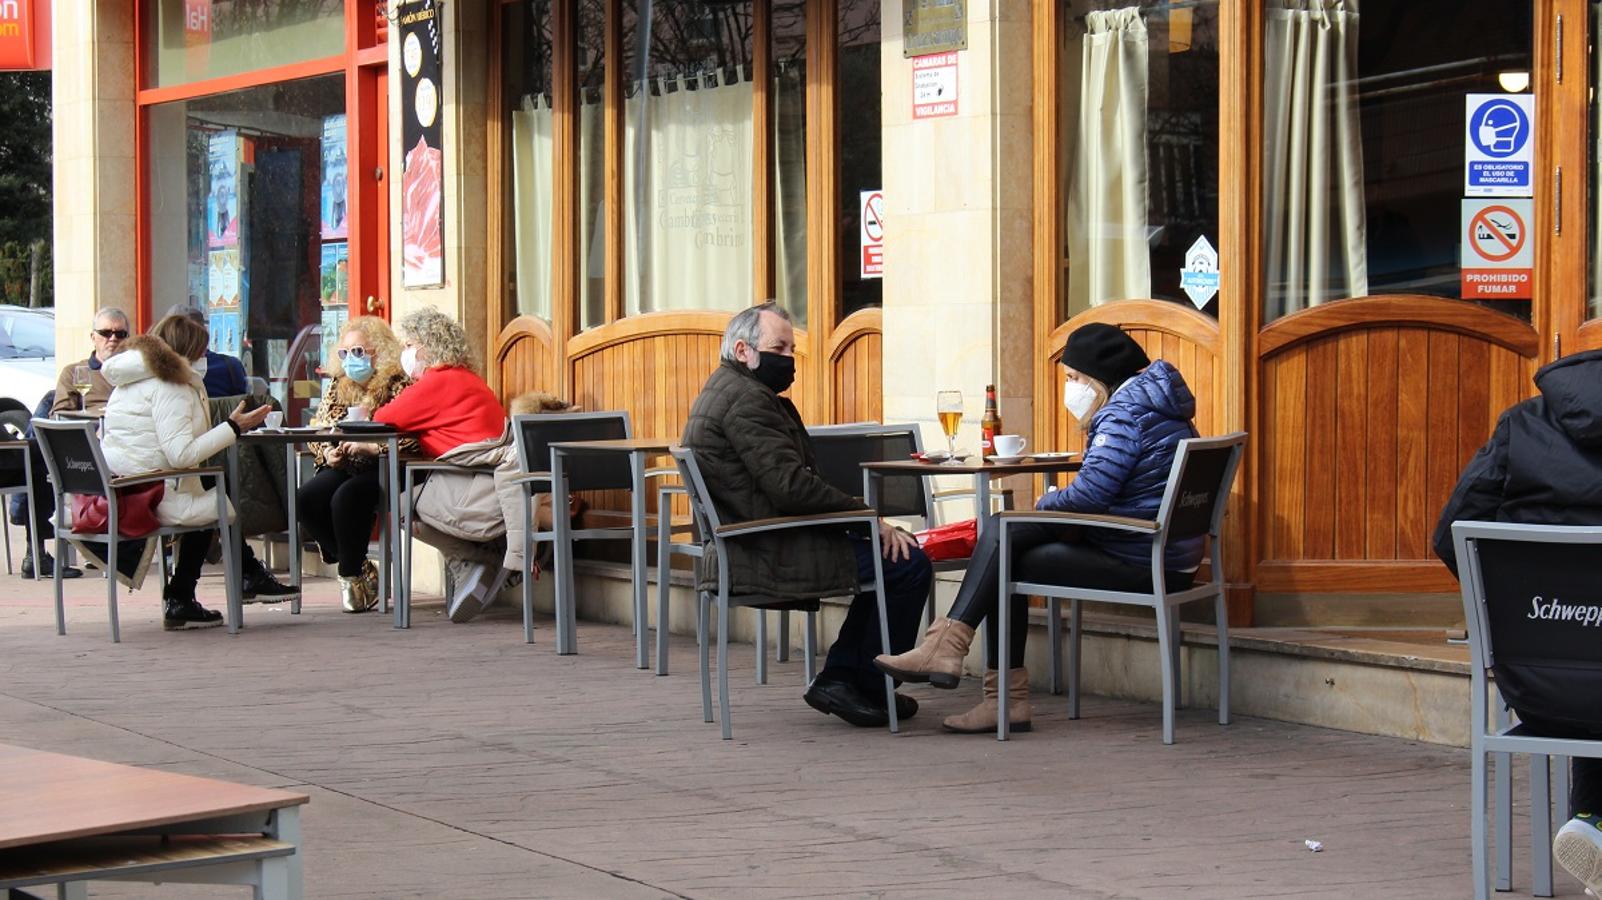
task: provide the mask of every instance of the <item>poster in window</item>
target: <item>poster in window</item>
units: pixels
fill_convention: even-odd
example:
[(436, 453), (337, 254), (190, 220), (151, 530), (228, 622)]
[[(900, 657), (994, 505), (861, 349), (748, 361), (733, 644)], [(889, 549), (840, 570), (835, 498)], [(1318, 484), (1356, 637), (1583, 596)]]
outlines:
[(442, 39), (437, 0), (403, 0), (399, 8), (402, 71), (401, 88), (403, 167), (402, 198), (403, 287), (410, 288), (443, 286), (443, 150), (441, 107)]
[(322, 174), (321, 191), (321, 237), (325, 240), (344, 240), (348, 235), (348, 181), (346, 147), (347, 122), (344, 114), (326, 117), (323, 121), (321, 143)]
[(240, 148), (237, 132), (229, 130), (215, 133), (210, 137), (208, 158), (209, 168), (209, 191), (206, 202), (207, 230), (208, 247), (236, 246), (239, 238), (239, 191)]
[(321, 248), (320, 294), (322, 306), (326, 308), (338, 307), (343, 308), (348, 306), (348, 244), (342, 241), (323, 244)]

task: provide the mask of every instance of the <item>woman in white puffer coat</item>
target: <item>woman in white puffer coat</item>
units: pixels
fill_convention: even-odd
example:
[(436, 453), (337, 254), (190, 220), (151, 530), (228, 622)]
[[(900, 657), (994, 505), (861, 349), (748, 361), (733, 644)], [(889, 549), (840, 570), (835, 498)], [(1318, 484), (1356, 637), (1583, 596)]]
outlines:
[[(117, 476), (133, 476), (161, 470), (196, 467), (233, 444), (239, 434), (259, 425), (271, 409), (264, 405), (247, 412), (242, 401), (222, 424), (211, 426), (202, 379), (191, 363), (204, 357), (209, 337), (206, 328), (183, 316), (167, 316), (148, 334), (128, 340), (122, 353), (105, 362), (101, 373), (113, 387), (102, 424), (102, 448), (108, 465)], [(195, 600), (195, 589), (212, 532), (187, 532), (180, 539), (172, 576), (164, 594), (164, 628), (174, 630), (222, 624), (221, 614), (201, 607)], [(198, 477), (169, 479), (155, 515), (164, 526), (195, 526), (217, 521), (216, 487), (206, 488)]]

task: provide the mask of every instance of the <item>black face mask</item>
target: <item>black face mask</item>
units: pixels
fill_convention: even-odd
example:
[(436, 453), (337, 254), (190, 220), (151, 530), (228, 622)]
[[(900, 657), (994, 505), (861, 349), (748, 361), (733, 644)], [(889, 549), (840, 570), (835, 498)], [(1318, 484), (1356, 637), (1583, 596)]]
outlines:
[(794, 357), (772, 352), (759, 351), (759, 362), (753, 373), (757, 380), (775, 393), (781, 393), (786, 390), (793, 384), (795, 376), (795, 362)]

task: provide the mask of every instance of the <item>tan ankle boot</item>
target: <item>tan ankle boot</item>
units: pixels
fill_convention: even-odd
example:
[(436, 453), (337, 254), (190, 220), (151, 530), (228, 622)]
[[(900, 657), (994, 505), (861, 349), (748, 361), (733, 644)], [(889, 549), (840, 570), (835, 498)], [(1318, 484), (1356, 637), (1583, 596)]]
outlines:
[[(948, 730), (959, 733), (976, 733), (995, 732), (998, 722), (998, 671), (992, 669), (985, 672), (983, 680), (983, 698), (979, 704), (962, 714), (948, 717), (943, 720), (943, 726)], [(1029, 685), (1027, 669), (1021, 667), (1008, 670), (1008, 718), (1010, 731), (1027, 732), (1031, 730), (1032, 711), (1029, 698)]]
[(879, 655), (874, 662), (883, 671), (906, 682), (927, 682), (937, 687), (949, 689), (956, 687), (960, 681), (963, 664), (975, 633), (974, 628), (957, 620), (941, 616), (932, 623), (917, 647), (905, 653), (894, 655)]

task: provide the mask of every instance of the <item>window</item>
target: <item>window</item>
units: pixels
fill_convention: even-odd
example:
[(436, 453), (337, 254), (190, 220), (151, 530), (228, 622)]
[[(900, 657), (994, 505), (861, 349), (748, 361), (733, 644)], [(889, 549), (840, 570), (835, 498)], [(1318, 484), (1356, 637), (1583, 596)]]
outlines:
[[(1531, 64), (1532, 3), (1453, 0), (1364, 0), (1359, 17), (1357, 0), (1271, 0), (1265, 15), (1263, 82), (1263, 164), (1265, 321), (1334, 299), (1400, 293), (1462, 297), (1465, 94), (1527, 91)], [(1528, 300), (1483, 301), (1485, 305), (1529, 319)]]
[(158, 319), (174, 304), (189, 302), (207, 307), (212, 350), (241, 358), (248, 374), (266, 377), (275, 396), (293, 411), (305, 406), (306, 392), (291, 390), (295, 382), (315, 382), (324, 341), (332, 341), (348, 313), (344, 78), (335, 74), (148, 107), (151, 261), (152, 311)]
[(144, 0), (147, 69), (145, 83), (148, 87), (164, 87), (241, 73), (253, 70), (337, 56), (345, 52), (344, 0), (219, 0), (200, 4), (187, 0)]
[(505, 8), (503, 64), (508, 89), (502, 93), (509, 108), (505, 112), (511, 126), (508, 131), (512, 194), (508, 209), (511, 221), (506, 233), (512, 243), (505, 257), (509, 261), (507, 319), (525, 315), (551, 319), (552, 199), (554, 152), (550, 0), (527, 0)]
[(773, 106), (773, 209), (776, 300), (793, 315), (795, 327), (805, 328), (807, 320), (807, 231), (806, 210), (807, 188), (806, 152), (807, 129), (806, 112), (806, 29), (804, 0), (773, 0), (771, 11), (771, 27)]
[[(1063, 320), (1110, 301), (1147, 298), (1194, 303), (1180, 284), (1190, 251), (1202, 241), (1216, 250), (1218, 239), (1219, 54), (1217, 0), (1115, 4), (1096, 0), (1073, 0), (1065, 4), (1059, 67), (1060, 180), (1063, 197), (1065, 278), (1058, 316)], [(1218, 299), (1202, 296), (1204, 310), (1216, 316)]]
[(706, 2), (643, 4), (631, 0), (624, 5), (625, 87), (624, 122), (624, 314), (678, 309), (739, 310), (752, 304), (753, 237), (751, 191), (753, 132), (752, 48), (753, 20), (750, 5)]
[(879, 0), (839, 0), (837, 27), (838, 50), (836, 95), (838, 99), (837, 131), (839, 186), (838, 230), (836, 235), (839, 257), (841, 319), (862, 308), (882, 306), (883, 294), (882, 279), (877, 275), (863, 276), (861, 257), (862, 192), (881, 190), (882, 104)]

